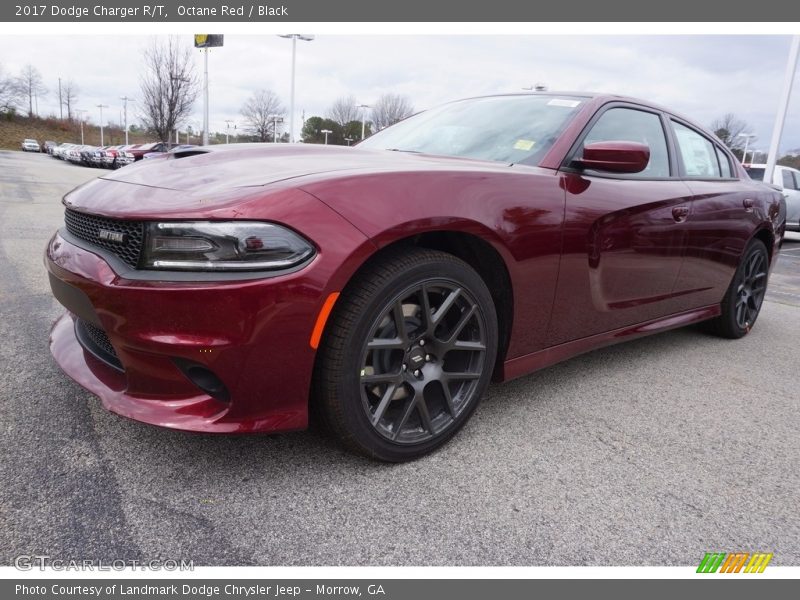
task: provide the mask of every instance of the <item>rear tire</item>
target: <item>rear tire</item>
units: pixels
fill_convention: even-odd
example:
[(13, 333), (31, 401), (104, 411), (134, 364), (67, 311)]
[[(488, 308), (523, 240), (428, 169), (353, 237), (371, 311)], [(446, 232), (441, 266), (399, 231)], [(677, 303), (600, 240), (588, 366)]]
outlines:
[(759, 239), (753, 239), (749, 244), (721, 304), (722, 311), (720, 315), (706, 324), (707, 330), (716, 335), (731, 339), (738, 339), (746, 335), (753, 327), (760, 312), (767, 286), (769, 262), (769, 258), (766, 246)]
[(386, 462), (403, 462), (425, 455), (448, 441), (471, 417), (488, 385), (496, 358), (498, 333), (496, 312), (490, 292), (481, 277), (466, 263), (450, 254), (426, 249), (406, 248), (391, 253), (364, 268), (344, 290), (328, 322), (315, 369), (312, 399), (326, 426), (351, 450)]

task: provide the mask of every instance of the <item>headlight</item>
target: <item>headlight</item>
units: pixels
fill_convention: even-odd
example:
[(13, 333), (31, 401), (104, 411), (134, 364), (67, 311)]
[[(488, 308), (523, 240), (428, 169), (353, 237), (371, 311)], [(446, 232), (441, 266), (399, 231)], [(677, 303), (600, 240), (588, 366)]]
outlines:
[(299, 265), (315, 253), (311, 243), (287, 228), (270, 223), (237, 221), (233, 222), (157, 222), (147, 224), (143, 262), (143, 268), (170, 270), (215, 271), (228, 271), (277, 270), (290, 268)]

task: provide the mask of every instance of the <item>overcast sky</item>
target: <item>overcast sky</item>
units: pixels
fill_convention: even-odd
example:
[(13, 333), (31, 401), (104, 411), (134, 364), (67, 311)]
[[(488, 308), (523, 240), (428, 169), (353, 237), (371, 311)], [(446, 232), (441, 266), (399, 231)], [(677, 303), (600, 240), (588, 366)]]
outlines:
[[(552, 90), (598, 91), (636, 96), (663, 104), (705, 125), (724, 113), (732, 112), (752, 125), (756, 149), (767, 150), (791, 39), (787, 36), (642, 36), (390, 35), (321, 35), (311, 42), (297, 42), (296, 130), (300, 128), (301, 113), (324, 116), (329, 105), (339, 96), (351, 94), (366, 105), (385, 91), (408, 95), (417, 110), (462, 97), (500, 92), (513, 92), (541, 81)], [(90, 119), (98, 121), (97, 103), (108, 104), (110, 119), (118, 122), (122, 95), (138, 98), (142, 51), (157, 38), (150, 36), (0, 36), (0, 64), (5, 72), (17, 73), (28, 62), (40, 70), (51, 93), (39, 101), (39, 114), (58, 114), (57, 78), (73, 79), (80, 88), (78, 107), (90, 109)], [(291, 41), (272, 35), (225, 35), (225, 46), (210, 53), (210, 103), (211, 131), (224, 131), (226, 118), (243, 125), (239, 109), (250, 94), (259, 87), (276, 91), (288, 109), (290, 93)], [(781, 147), (786, 150), (800, 147), (800, 82), (795, 87)], [(198, 98), (191, 123), (196, 130), (202, 126), (202, 98)], [(202, 54), (195, 50), (197, 72), (202, 75)], [(135, 105), (129, 111), (129, 121), (137, 120)], [(180, 36), (190, 46), (191, 36)]]

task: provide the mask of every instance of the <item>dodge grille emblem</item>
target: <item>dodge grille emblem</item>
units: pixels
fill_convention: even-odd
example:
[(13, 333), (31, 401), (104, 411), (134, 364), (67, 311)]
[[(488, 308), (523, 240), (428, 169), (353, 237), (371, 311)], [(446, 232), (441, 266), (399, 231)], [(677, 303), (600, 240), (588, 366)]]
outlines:
[(98, 230), (98, 238), (101, 240), (117, 243), (124, 243), (126, 240), (126, 234), (119, 232), (115, 232), (103, 229)]

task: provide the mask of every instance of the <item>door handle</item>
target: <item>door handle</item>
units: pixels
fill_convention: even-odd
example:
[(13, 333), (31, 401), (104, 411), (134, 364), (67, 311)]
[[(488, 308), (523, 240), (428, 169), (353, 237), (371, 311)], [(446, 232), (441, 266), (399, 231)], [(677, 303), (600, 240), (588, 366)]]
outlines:
[(753, 210), (754, 202), (753, 200), (748, 198), (743, 200), (743, 205), (747, 213), (748, 212), (752, 212)]
[(689, 208), (685, 206), (680, 206), (672, 208), (672, 214), (675, 221), (680, 223), (685, 221), (689, 214)]

